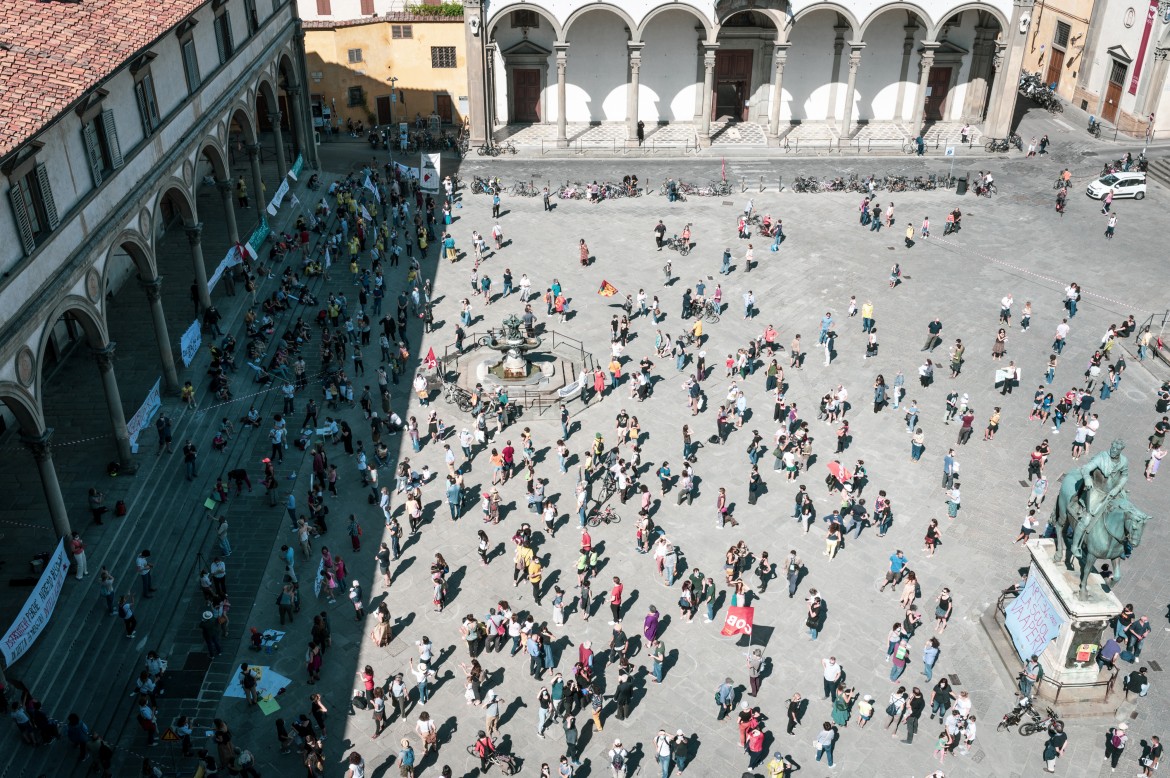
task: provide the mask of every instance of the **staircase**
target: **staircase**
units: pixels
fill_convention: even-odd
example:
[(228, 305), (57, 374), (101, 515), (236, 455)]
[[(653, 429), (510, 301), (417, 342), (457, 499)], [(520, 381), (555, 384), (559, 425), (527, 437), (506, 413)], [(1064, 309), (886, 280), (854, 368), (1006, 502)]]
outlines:
[(1147, 176), (1165, 186), (1170, 187), (1170, 159), (1164, 158), (1149, 159), (1147, 170)]

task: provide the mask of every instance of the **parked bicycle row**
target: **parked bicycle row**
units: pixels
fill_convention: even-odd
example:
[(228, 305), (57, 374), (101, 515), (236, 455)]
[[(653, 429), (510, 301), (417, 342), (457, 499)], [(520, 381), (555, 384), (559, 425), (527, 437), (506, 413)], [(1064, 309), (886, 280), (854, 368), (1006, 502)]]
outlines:
[(1022, 71), (1018, 84), (1018, 93), (1031, 99), (1040, 106), (1055, 114), (1063, 112), (1063, 105), (1055, 92), (1055, 84), (1045, 84), (1038, 73), (1030, 73), (1026, 71)]
[(790, 187), (793, 192), (802, 193), (841, 192), (855, 192), (871, 194), (877, 191), (903, 192), (908, 191), (926, 191), (940, 189), (953, 188), (956, 180), (948, 174), (933, 174), (912, 176), (893, 174), (882, 176), (872, 175), (860, 177), (855, 174), (847, 176), (821, 180), (814, 176), (797, 175)]

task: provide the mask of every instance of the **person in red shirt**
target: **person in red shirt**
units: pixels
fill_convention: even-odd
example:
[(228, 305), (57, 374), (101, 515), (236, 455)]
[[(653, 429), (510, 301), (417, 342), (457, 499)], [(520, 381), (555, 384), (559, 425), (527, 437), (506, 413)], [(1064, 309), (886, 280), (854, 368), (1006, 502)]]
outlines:
[(747, 738), (747, 749), (749, 756), (749, 770), (755, 770), (761, 763), (766, 755), (764, 734), (757, 728), (753, 728)]
[(610, 592), (609, 599), (609, 603), (611, 611), (612, 619), (609, 623), (612, 625), (620, 620), (620, 612), (624, 587), (619, 577), (615, 576), (613, 578), (614, 585)]

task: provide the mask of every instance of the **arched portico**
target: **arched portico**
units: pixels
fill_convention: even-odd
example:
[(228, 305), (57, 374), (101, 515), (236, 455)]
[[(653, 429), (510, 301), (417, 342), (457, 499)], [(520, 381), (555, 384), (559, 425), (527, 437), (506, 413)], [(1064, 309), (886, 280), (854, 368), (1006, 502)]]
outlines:
[[(114, 255), (120, 252), (128, 256), (136, 272), (136, 280), (146, 296), (149, 305), (165, 390), (169, 393), (178, 393), (180, 386), (162, 298), (162, 279), (157, 270), (157, 265), (148, 240), (135, 231), (127, 230), (116, 237), (107, 253), (104, 276), (108, 277), (114, 264)], [(111, 288), (108, 281), (103, 281), (103, 289)]]
[(196, 315), (211, 306), (210, 293), (207, 281), (208, 277), (201, 244), (202, 223), (198, 222), (193, 198), (186, 188), (173, 179), (164, 183), (156, 202), (154, 223), (156, 227), (152, 240), (155, 257), (159, 256), (159, 242), (176, 214), (180, 217), (189, 241), (193, 266), (193, 296), (196, 302)]

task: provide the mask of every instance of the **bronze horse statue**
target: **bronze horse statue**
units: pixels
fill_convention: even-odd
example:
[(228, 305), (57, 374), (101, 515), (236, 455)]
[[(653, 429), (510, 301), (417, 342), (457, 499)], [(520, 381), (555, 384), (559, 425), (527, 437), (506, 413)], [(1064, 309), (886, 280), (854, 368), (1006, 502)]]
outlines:
[(1112, 561), (1112, 582), (1120, 581), (1120, 561), (1126, 551), (1126, 543), (1132, 549), (1140, 544), (1145, 523), (1150, 517), (1135, 507), (1123, 492), (1110, 498), (1105, 491), (1106, 479), (1099, 470), (1092, 470), (1092, 483), (1087, 483), (1079, 471), (1071, 471), (1064, 476), (1051, 520), (1056, 529), (1054, 561), (1061, 562), (1061, 546), (1069, 521), (1074, 522), (1072, 541), (1065, 545), (1063, 561), (1067, 569), (1073, 570), (1072, 561), (1074, 555), (1081, 563), (1079, 594), (1082, 600), (1087, 598), (1087, 581), (1098, 560), (1105, 559)]

